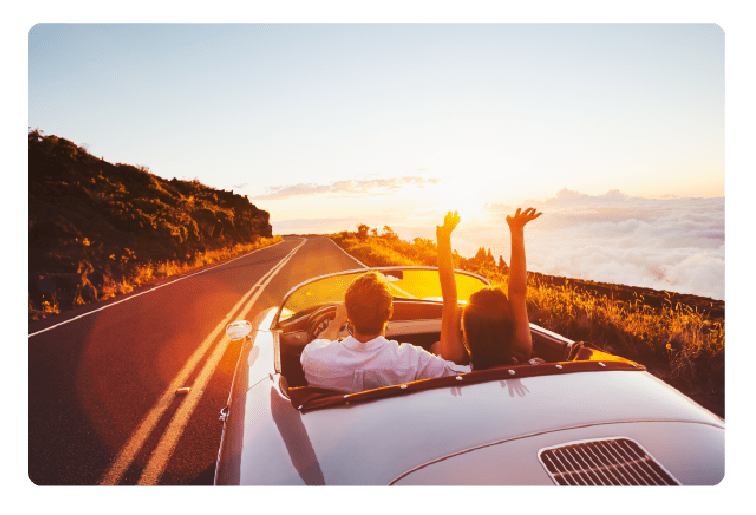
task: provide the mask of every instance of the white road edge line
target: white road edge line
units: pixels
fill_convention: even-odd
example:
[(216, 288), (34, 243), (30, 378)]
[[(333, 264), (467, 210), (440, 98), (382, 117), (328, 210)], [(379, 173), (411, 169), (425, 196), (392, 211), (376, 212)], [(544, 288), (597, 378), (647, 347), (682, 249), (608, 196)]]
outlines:
[(326, 238), (332, 243), (340, 250), (349, 257), (355, 261), (361, 266), (364, 268), (369, 268), (353, 256), (348, 253), (343, 249), (333, 240), (329, 238)]
[(278, 245), (284, 241), (272, 245), (255, 250), (240, 256), (205, 269), (170, 281), (151, 288), (142, 292), (140, 292), (98, 308), (92, 310), (38, 331), (28, 334), (28, 338), (72, 322), (74, 321), (132, 299), (144, 294), (148, 293), (182, 280), (204, 273), (260, 251)]
[[(218, 336), (232, 320), (236, 319), (235, 315), (257, 288), (261, 291), (260, 285), (265, 283), (277, 267), (265, 274), (234, 306), (226, 316), (205, 339), (195, 351), (164, 392), (158, 401), (143, 418), (138, 428), (131, 436), (99, 483), (107, 486), (117, 484), (159, 421), (174, 399), (178, 388), (182, 387), (187, 379)], [(288, 260), (302, 243), (280, 261)]]
[[(224, 335), (194, 382), (189, 393), (177, 410), (160, 440), (157, 446), (152, 453), (137, 485), (153, 485), (158, 483), (193, 411), (198, 403), (218, 364), (225, 353), (230, 340)], [(237, 318), (244, 319), (256, 302), (260, 295), (279, 270), (283, 268), (305, 242), (304, 239), (290, 254), (273, 269), (268, 277), (255, 294), (247, 303)]]

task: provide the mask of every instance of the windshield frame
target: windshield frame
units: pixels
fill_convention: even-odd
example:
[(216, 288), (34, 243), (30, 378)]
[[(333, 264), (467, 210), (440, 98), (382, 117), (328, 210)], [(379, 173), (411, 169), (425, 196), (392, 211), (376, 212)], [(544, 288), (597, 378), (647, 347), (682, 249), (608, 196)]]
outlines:
[[(369, 267), (352, 269), (318, 276), (302, 282), (290, 289), (283, 298), (277, 310), (271, 326), (271, 330), (279, 329), (279, 320), (284, 307), (291, 296), (299, 290), (309, 284), (326, 279), (335, 277), (355, 274), (360, 275), (370, 272), (378, 272), (388, 276), (392, 276), (392, 272), (419, 271), (430, 271), (438, 273), (438, 268), (430, 266), (392, 266), (388, 267)], [(491, 286), (490, 281), (478, 274), (458, 269), (454, 269), (455, 276), (460, 275), (476, 279), (483, 283), (482, 288)], [(435, 299), (425, 299), (424, 302), (433, 302), (442, 303), (441, 298)], [(298, 313), (294, 313), (291, 317), (286, 318), (285, 320), (293, 320)]]

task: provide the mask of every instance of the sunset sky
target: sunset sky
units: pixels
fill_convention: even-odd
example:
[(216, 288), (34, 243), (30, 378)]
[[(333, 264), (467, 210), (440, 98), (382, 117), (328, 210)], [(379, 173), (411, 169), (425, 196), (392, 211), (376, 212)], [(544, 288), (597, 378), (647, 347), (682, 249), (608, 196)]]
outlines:
[[(62, 25), (39, 23), (28, 32), (28, 126), (72, 140), (106, 161), (145, 165), (162, 178), (197, 179), (207, 185), (247, 195), (254, 204), (270, 212), (274, 233), (319, 233), (353, 229), (361, 222), (373, 227), (391, 226), (402, 238), (431, 237), (445, 210), (458, 210), (462, 220), (452, 245), (467, 256), (483, 245), (508, 258), (504, 215), (521, 204), (543, 206), (547, 214), (534, 225), (529, 263), (534, 270), (656, 287), (677, 285), (724, 299), (725, 74), (724, 69), (725, 32), (717, 24), (448, 24)], [(617, 265), (600, 277), (589, 277), (597, 268), (573, 257), (574, 267), (563, 267), (568, 258), (553, 260), (554, 255), (572, 244), (574, 254), (591, 243), (581, 239), (596, 233), (594, 223), (610, 224), (598, 258)], [(605, 255), (609, 248), (636, 250), (624, 258)], [(706, 275), (707, 286), (684, 286), (692, 276)], [(639, 263), (641, 277), (629, 277), (627, 259)], [(666, 212), (662, 233), (654, 209)], [(657, 235), (649, 243), (644, 228)], [(681, 233), (687, 241), (671, 245)]]

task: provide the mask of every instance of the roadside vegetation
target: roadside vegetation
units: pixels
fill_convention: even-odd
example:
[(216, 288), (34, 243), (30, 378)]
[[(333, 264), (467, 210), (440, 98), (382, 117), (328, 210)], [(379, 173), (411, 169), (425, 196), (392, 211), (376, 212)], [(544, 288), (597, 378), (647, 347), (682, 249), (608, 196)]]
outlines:
[[(643, 364), (651, 373), (672, 385), (718, 415), (724, 417), (724, 302), (711, 299), (635, 287), (563, 278), (529, 272), (528, 287), (528, 309), (530, 321), (547, 329)], [(328, 236), (347, 252), (368, 266), (436, 266), (436, 246), (434, 241), (418, 238), (411, 242), (403, 241), (387, 226), (379, 236), (378, 230), (360, 224), (355, 232), (344, 231)], [(508, 267), (502, 256), (497, 259), (482, 247), (473, 258), (467, 259), (454, 252), (455, 268), (477, 273), (506, 290)]]
[[(269, 238), (262, 238), (250, 244), (237, 244), (232, 247), (226, 247), (196, 254), (193, 259), (186, 261), (168, 261), (160, 263), (135, 264), (119, 281), (109, 279), (98, 288), (91, 284), (82, 286), (78, 285), (73, 294), (73, 299), (68, 301), (63, 307), (68, 308), (87, 304), (96, 301), (101, 301), (109, 299), (121, 294), (127, 294), (142, 286), (152, 285), (170, 277), (184, 274), (208, 265), (225, 261), (257, 249), (273, 245), (282, 241), (282, 237), (278, 235)], [(67, 294), (55, 292), (47, 295), (41, 304), (41, 309), (36, 309), (29, 298), (28, 317), (29, 321), (42, 319), (49, 315), (60, 313), (62, 307), (59, 298), (66, 298)], [(86, 291), (90, 285), (95, 290), (87, 296)]]

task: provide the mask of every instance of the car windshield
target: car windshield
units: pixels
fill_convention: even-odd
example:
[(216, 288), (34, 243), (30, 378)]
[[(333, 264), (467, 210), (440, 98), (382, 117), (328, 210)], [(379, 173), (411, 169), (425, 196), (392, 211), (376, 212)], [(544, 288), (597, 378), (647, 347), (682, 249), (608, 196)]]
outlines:
[[(389, 282), (394, 299), (405, 299), (442, 301), (441, 286), (437, 269), (430, 267), (379, 268), (356, 270), (343, 273), (327, 275), (299, 285), (286, 296), (279, 312), (278, 320), (282, 321), (306, 313), (319, 306), (343, 301), (347, 289), (354, 280), (368, 271), (375, 271), (383, 273)], [(488, 281), (477, 275), (459, 271), (455, 271), (458, 301), (465, 303), (471, 294), (489, 285)]]

